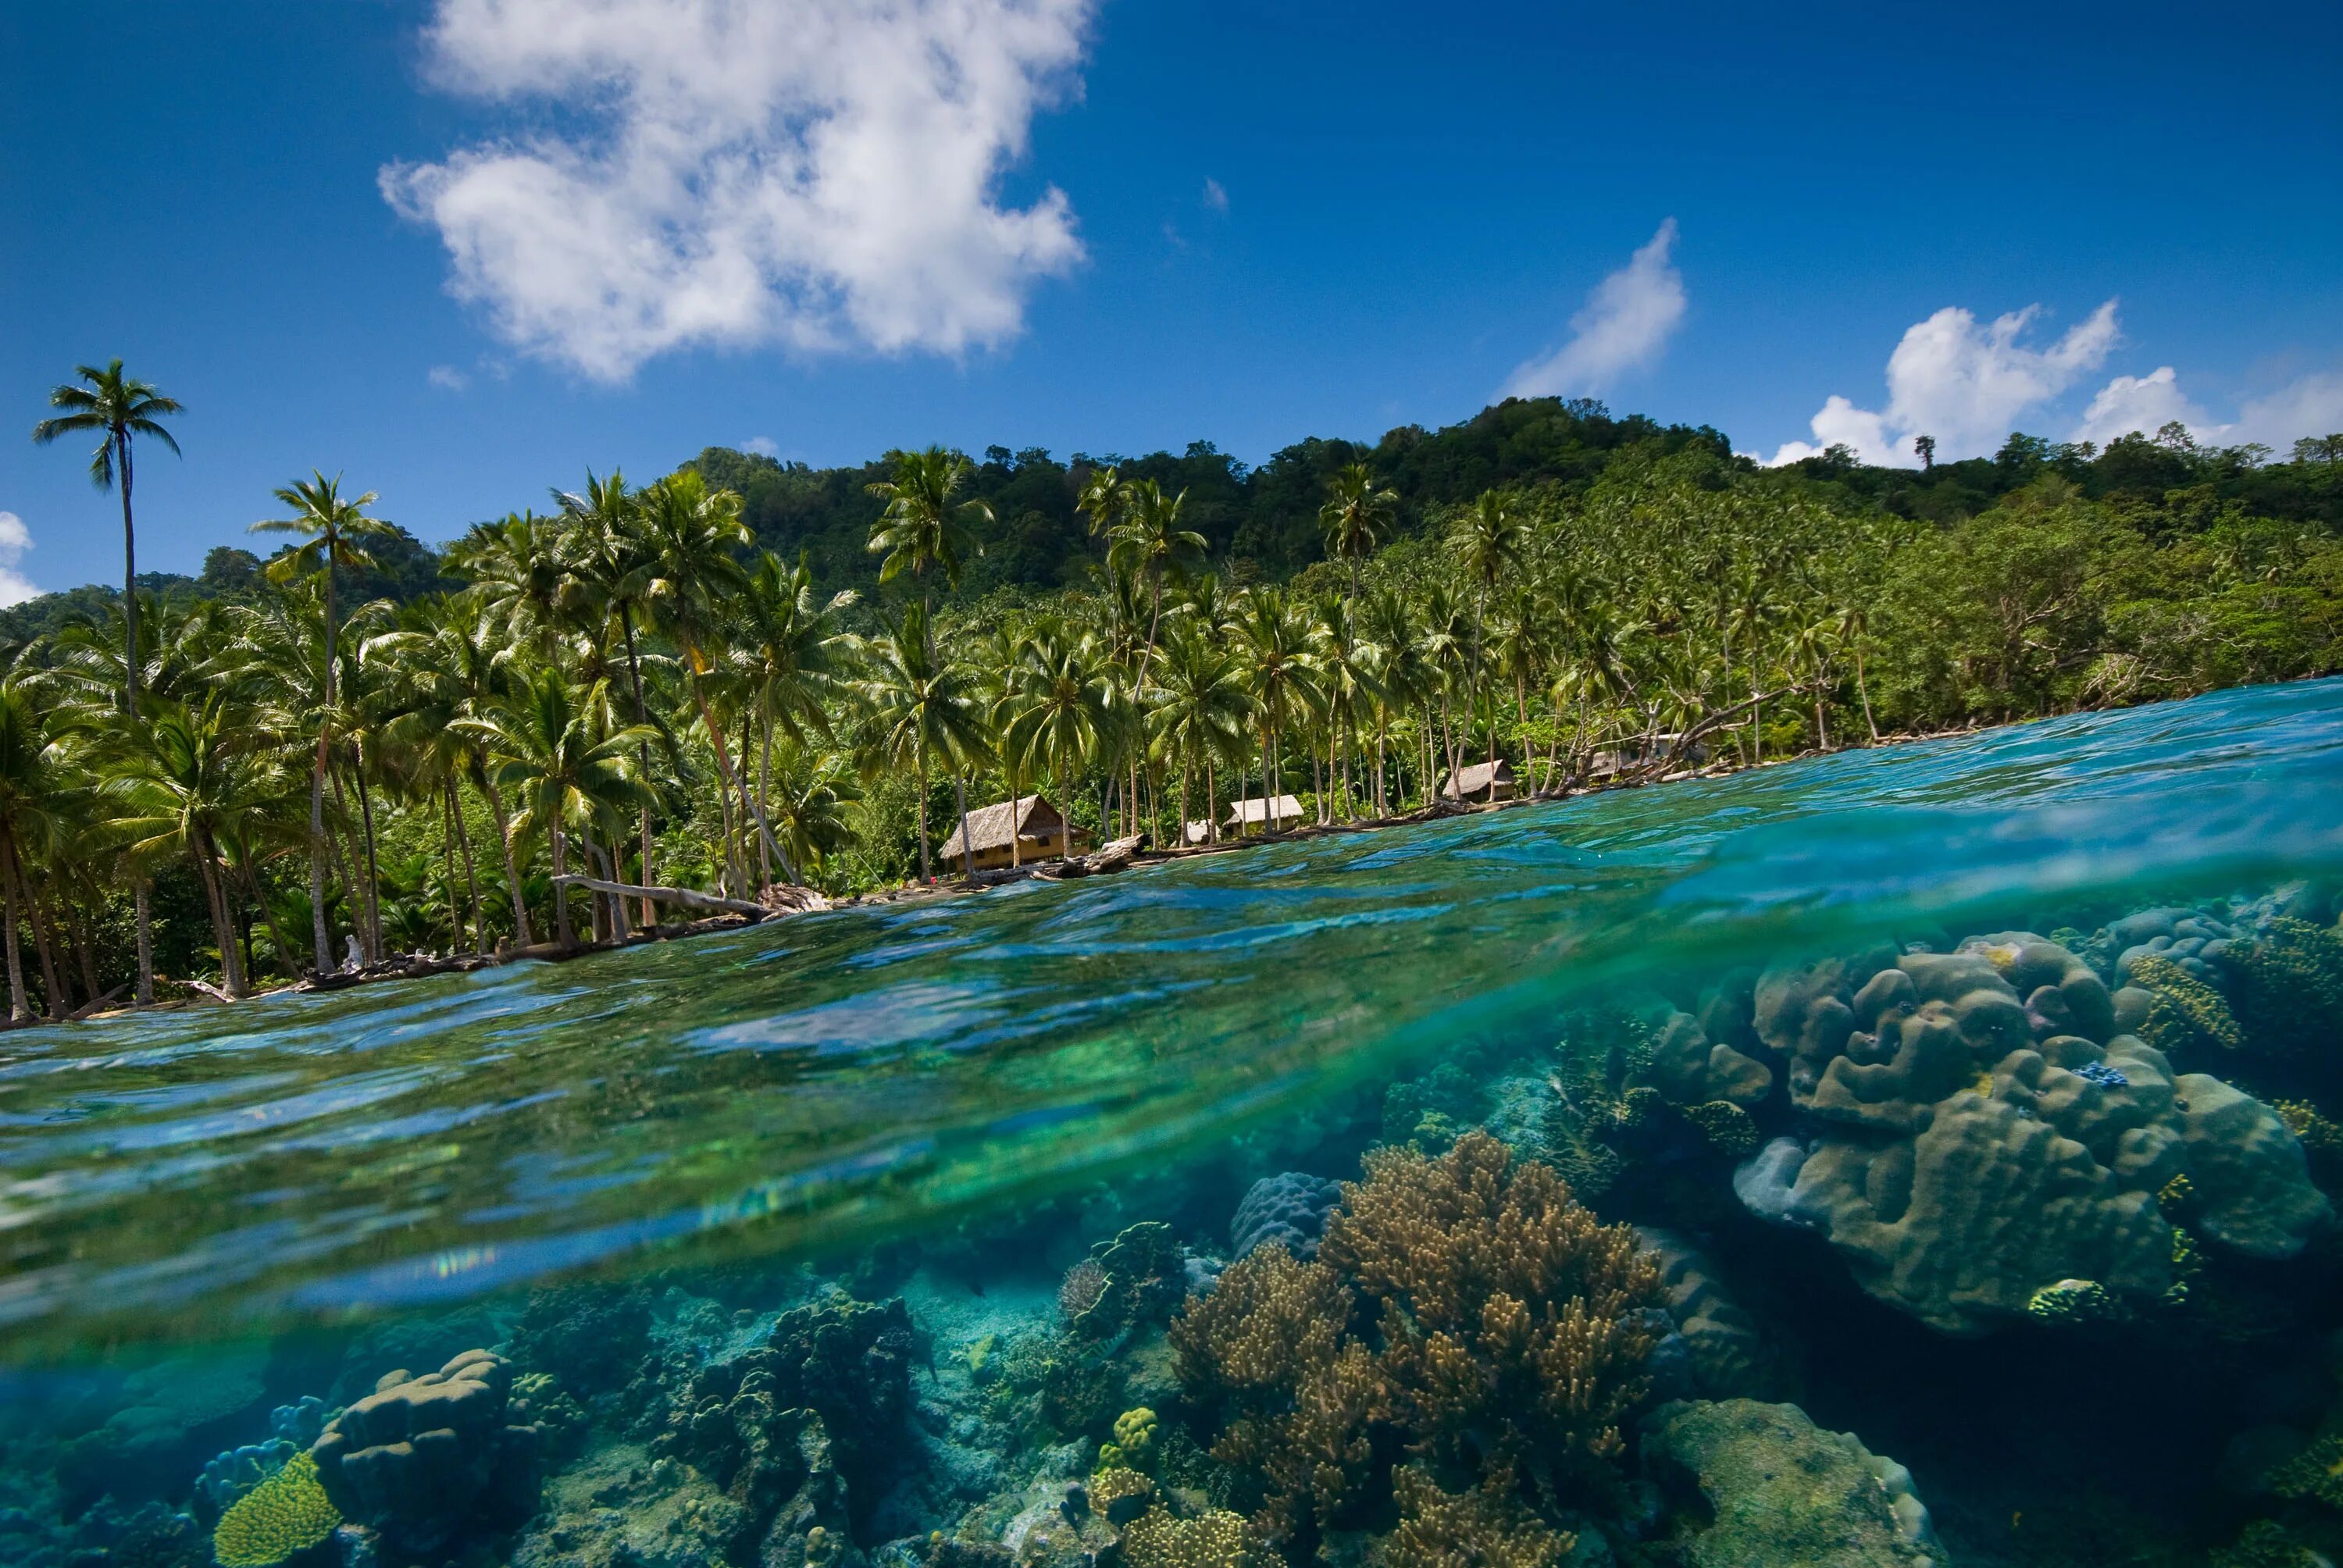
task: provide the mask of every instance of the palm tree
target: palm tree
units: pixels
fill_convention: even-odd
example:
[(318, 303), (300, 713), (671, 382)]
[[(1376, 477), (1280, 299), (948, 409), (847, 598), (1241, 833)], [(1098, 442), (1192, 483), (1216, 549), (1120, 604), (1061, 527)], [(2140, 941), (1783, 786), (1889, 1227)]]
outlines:
[(1071, 779), (1095, 755), (1113, 719), (1114, 692), (1107, 664), (1094, 638), (1074, 633), (1055, 617), (1042, 617), (1029, 630), (1011, 675), (1012, 714), (1003, 745), (1024, 763), (1057, 776), (1060, 809), (1067, 823), (1061, 834), (1061, 859), (1071, 854)]
[(364, 512), (378, 497), (372, 490), (352, 499), (339, 494), (340, 476), (329, 480), (314, 469), (312, 478), (274, 491), (276, 498), (294, 511), (292, 517), (254, 522), (249, 532), (298, 534), (304, 542), (272, 562), (266, 571), (271, 581), (283, 585), (314, 574), (321, 578), (324, 643), (322, 706), (319, 709), (311, 793), (311, 885), (317, 969), (321, 974), (332, 967), (325, 910), (325, 844), (324, 794), (336, 706), (338, 622), (336, 588), (337, 568), (368, 568), (374, 563), (363, 546), (366, 539), (394, 536), (394, 527)]
[(1275, 829), (1274, 804), (1282, 770), (1279, 738), (1317, 706), (1320, 696), (1310, 617), (1281, 590), (1264, 586), (1246, 591), (1237, 627), (1245, 652), (1248, 678), (1260, 726), (1264, 832)]
[(792, 744), (780, 753), (774, 767), (768, 807), (775, 831), (792, 859), (800, 865), (823, 861), (848, 847), (854, 837), (848, 809), (861, 797), (847, 769), (834, 755), (814, 752), (809, 748)]
[(1359, 594), (1361, 566), (1390, 531), (1398, 506), (1398, 495), (1376, 478), (1368, 464), (1355, 463), (1342, 467), (1329, 481), (1329, 493), (1318, 514), (1329, 557), (1348, 563), (1350, 582), (1346, 602), (1354, 605)]
[[(840, 621), (859, 596), (846, 589), (821, 599), (813, 587), (811, 571), (802, 558), (793, 570), (765, 551), (750, 570), (735, 606), (739, 616), (733, 665), (747, 685), (762, 739), (757, 792), (758, 811), (766, 815), (776, 730), (801, 744), (809, 733), (830, 734), (830, 710), (846, 692), (842, 671), (855, 644)], [(786, 875), (794, 882), (801, 879), (784, 845), (775, 842)]]
[(1144, 649), (1139, 664), (1137, 680), (1143, 682), (1154, 652), (1162, 615), (1162, 592), (1165, 576), (1184, 577), (1202, 566), (1207, 543), (1202, 535), (1185, 527), (1181, 518), (1187, 492), (1166, 498), (1156, 481), (1145, 478), (1130, 486), (1121, 520), (1114, 526), (1108, 560), (1110, 569), (1130, 573), (1147, 585), (1150, 596), (1150, 618)]
[[(640, 504), (628, 492), (621, 472), (614, 468), (607, 479), (598, 479), (589, 468), (583, 493), (555, 492), (555, 499), (573, 526), (563, 552), (579, 587), (593, 598), (601, 614), (617, 618), (625, 651), (634, 725), (647, 727), (651, 723), (644, 695), (635, 620), (648, 603), (657, 565), (640, 526)], [(646, 885), (653, 880), (653, 846), (649, 807), (645, 804), (639, 816), (639, 877)], [(642, 779), (648, 781), (651, 769), (647, 746), (637, 758)], [(644, 925), (654, 923), (657, 912), (647, 898), (639, 905)]]
[(922, 882), (933, 881), (927, 818), (928, 790), (933, 760), (940, 758), (955, 765), (983, 751), (982, 709), (968, 671), (960, 664), (939, 657), (923, 603), (907, 605), (901, 622), (870, 644), (868, 670), (856, 687), (868, 710), (870, 728), (861, 753), (866, 781), (885, 767), (910, 764), (915, 769), (918, 792), (915, 808)]
[(50, 808), (55, 786), (49, 762), (49, 750), (33, 702), (20, 681), (12, 678), (0, 682), (0, 890), (5, 890), (5, 940), (12, 1020), (21, 1021), (33, 1017), (25, 989), (19, 944), (19, 885), (24, 859), (23, 845), (30, 839), (45, 835), (51, 829)]
[(507, 637), (516, 643), (529, 643), (540, 658), (550, 657), (563, 607), (574, 597), (569, 566), (563, 558), (556, 522), (531, 512), (510, 513), (498, 522), (476, 524), (446, 549), (445, 570), (469, 582), (472, 597), (497, 616)]
[(138, 628), (132, 498), (134, 437), (154, 437), (178, 456), (178, 444), (159, 419), (185, 412), (180, 403), (159, 394), (152, 385), (125, 377), (123, 360), (116, 357), (105, 369), (81, 365), (75, 369), (85, 385), (63, 384), (50, 392), (50, 407), (65, 411), (35, 426), (34, 442), (45, 445), (67, 434), (92, 431), (102, 433), (89, 467), (94, 483), (102, 489), (118, 486), (122, 507), (126, 564), (124, 598), (126, 635), (125, 712), (137, 713)]
[[(980, 498), (952, 499), (974, 471), (967, 457), (936, 446), (919, 452), (897, 450), (889, 455), (894, 477), (865, 487), (870, 494), (886, 500), (889, 505), (872, 527), (867, 548), (883, 556), (879, 579), (882, 587), (908, 568), (922, 584), (930, 567), (942, 570), (949, 588), (958, 588), (963, 553), (982, 551), (969, 524), (974, 519), (990, 526), (995, 520), (990, 505)], [(957, 772), (955, 778), (965, 868), (973, 864), (969, 839), (965, 773)], [(923, 585), (921, 627), (932, 638), (932, 625)], [(922, 876), (929, 875), (923, 839)], [(929, 648), (928, 663), (936, 663), (933, 648)]]
[(1167, 640), (1149, 699), (1158, 749), (1181, 768), (1180, 821), (1183, 842), (1196, 764), (1202, 760), (1206, 771), (1206, 838), (1217, 840), (1217, 818), (1213, 770), (1216, 759), (1237, 753), (1251, 709), (1242, 662), (1215, 636), (1192, 622), (1176, 622)]
[(727, 826), (726, 857), (733, 877), (745, 887), (748, 878), (745, 823), (736, 844), (731, 835), (732, 799), (743, 798), (723, 730), (710, 708), (706, 678), (718, 666), (725, 641), (725, 604), (747, 577), (734, 551), (754, 539), (739, 517), (739, 498), (728, 489), (709, 490), (698, 471), (683, 468), (641, 492), (639, 519), (645, 547), (654, 566), (644, 596), (661, 624), (680, 647), (693, 699), (718, 767), (721, 817)]
[[(1483, 634), (1488, 600), (1506, 577), (1523, 564), (1526, 541), (1523, 530), (1501, 495), (1487, 490), (1461, 518), (1452, 537), (1452, 548), (1463, 572), (1475, 588), (1470, 698), (1476, 714), (1483, 705)], [(1496, 758), (1496, 718), (1493, 709), (1488, 715), (1488, 762), (1493, 773)]]
[(630, 726), (598, 734), (592, 717), (608, 695), (596, 688), (578, 694), (558, 669), (543, 668), (511, 697), (494, 701), (481, 716), (456, 720), (457, 726), (478, 738), (491, 758), (491, 773), (500, 787), (513, 791), (521, 807), (505, 831), (508, 844), (534, 828), (548, 832), (555, 886), (554, 905), (558, 942), (566, 948), (575, 943), (568, 909), (568, 890), (558, 880), (567, 875), (567, 835), (571, 827), (590, 830), (596, 821), (639, 806), (649, 790), (633, 769), (633, 753), (656, 734), (646, 727)]

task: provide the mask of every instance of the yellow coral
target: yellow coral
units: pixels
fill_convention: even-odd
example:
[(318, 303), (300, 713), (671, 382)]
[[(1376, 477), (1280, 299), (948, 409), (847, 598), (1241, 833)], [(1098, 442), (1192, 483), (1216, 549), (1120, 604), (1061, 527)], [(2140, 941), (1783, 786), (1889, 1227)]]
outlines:
[(1157, 1431), (1157, 1417), (1151, 1409), (1139, 1407), (1125, 1412), (1114, 1422), (1112, 1440), (1101, 1446), (1098, 1468), (1102, 1471), (1121, 1467), (1144, 1469), (1154, 1449)]
[(1243, 1518), (1234, 1513), (1213, 1509), (1192, 1520), (1179, 1520), (1159, 1504), (1127, 1527), (1121, 1537), (1121, 1549), (1128, 1568), (1272, 1568), (1279, 1559), (1250, 1539)]
[(2171, 960), (2149, 954), (2132, 961), (2128, 975), (2130, 984), (2148, 990), (2155, 1000), (2139, 1033), (2159, 1050), (2171, 1054), (2199, 1043), (2232, 1051), (2243, 1047), (2243, 1032), (2222, 994)]
[(343, 1521), (320, 1483), (315, 1460), (307, 1452), (296, 1454), (286, 1465), (226, 1510), (214, 1531), (214, 1551), (219, 1568), (270, 1568), (326, 1540)]

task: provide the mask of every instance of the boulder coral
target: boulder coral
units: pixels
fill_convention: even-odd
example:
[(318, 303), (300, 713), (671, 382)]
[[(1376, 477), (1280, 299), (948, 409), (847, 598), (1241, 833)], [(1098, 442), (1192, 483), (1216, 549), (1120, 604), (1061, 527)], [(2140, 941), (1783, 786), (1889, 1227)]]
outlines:
[(1470, 1131), (1437, 1160), (1403, 1147), (1370, 1152), (1363, 1182), (1347, 1183), (1314, 1261), (1302, 1263), (1272, 1245), (1230, 1267), (1211, 1297), (1192, 1298), (1170, 1332), (1179, 1376), (1192, 1399), (1225, 1416), (1212, 1456), (1259, 1477), (1265, 1497), (1254, 1524), (1273, 1543), (1330, 1529), (1382, 1493), (1370, 1429), (1394, 1430), (1415, 1457), (1478, 1474), (1515, 1473), (1532, 1498), (1557, 1506), (1624, 1450), (1620, 1423), (1647, 1387), (1643, 1367), (1656, 1337), (1646, 1311), (1659, 1305), (1658, 1267), (1630, 1227), (1604, 1224), (1575, 1201), (1551, 1166), (1516, 1160), (1497, 1139)]
[(327, 1423), (310, 1452), (323, 1491), (342, 1515), (377, 1533), (396, 1552), (420, 1555), (477, 1528), (491, 1530), (516, 1523), (533, 1508), (537, 1493), (538, 1429), (509, 1420), (510, 1363), (485, 1349), (458, 1355), (437, 1372), (413, 1377), (403, 1370), (384, 1374), (372, 1393), (356, 1402)]
[(1340, 1182), (1298, 1171), (1289, 1171), (1255, 1181), (1239, 1204), (1229, 1230), (1232, 1258), (1241, 1259), (1269, 1241), (1280, 1242), (1295, 1258), (1305, 1261), (1314, 1257), (1327, 1216), (1341, 1200)]
[(2028, 1312), (2037, 1292), (2064, 1281), (2092, 1281), (2117, 1298), (2163, 1299), (2177, 1282), (2178, 1241), (2157, 1196), (2179, 1176), (2189, 1181), (2191, 1221), (2209, 1240), (2261, 1259), (2290, 1258), (2332, 1217), (2328, 1201), (2311, 1181), (2300, 1145), (2276, 1112), (2215, 1077), (2176, 1073), (2165, 1054), (2118, 1026), (2127, 1009), (2074, 952), (2027, 931), (1976, 937), (1952, 953), (1887, 954), (1767, 972), (1754, 990), (1755, 1031), (1784, 1070), (1792, 1134), (1775, 1137), (1739, 1168), (1734, 1188), (1758, 1217), (1823, 1232), (1868, 1292), (1948, 1333), (1980, 1333)]

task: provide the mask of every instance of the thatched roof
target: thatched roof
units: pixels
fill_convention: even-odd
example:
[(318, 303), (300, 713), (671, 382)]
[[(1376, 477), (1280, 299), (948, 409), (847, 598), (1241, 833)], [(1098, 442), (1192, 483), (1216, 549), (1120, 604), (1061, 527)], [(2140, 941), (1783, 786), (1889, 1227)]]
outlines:
[[(1247, 798), (1233, 802), (1230, 812), (1224, 821), (1223, 826), (1257, 826), (1262, 824), (1266, 814), (1264, 801), (1258, 798)], [(1303, 812), (1296, 796), (1286, 794), (1274, 798), (1275, 820), (1298, 819)]]
[(1440, 794), (1453, 799), (1479, 794), (1489, 789), (1493, 779), (1499, 784), (1510, 787), (1515, 783), (1514, 774), (1507, 759), (1500, 759), (1493, 766), (1486, 761), (1462, 766), (1451, 774), (1441, 787)]
[[(972, 809), (968, 813), (967, 829), (975, 853), (1011, 847), (1012, 824), (1017, 836), (1032, 841), (1057, 833), (1063, 819), (1044, 797), (1035, 794)], [(964, 854), (960, 824), (955, 821), (952, 831), (940, 848), (940, 854), (949, 859)]]

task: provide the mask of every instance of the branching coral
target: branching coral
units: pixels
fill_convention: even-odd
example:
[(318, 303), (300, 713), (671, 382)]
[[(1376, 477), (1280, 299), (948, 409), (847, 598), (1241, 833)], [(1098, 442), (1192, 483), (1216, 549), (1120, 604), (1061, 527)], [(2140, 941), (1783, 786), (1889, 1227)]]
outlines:
[(1745, 1110), (1729, 1101), (1721, 1100), (1698, 1103), (1684, 1108), (1682, 1114), (1698, 1129), (1713, 1151), (1728, 1158), (1738, 1159), (1755, 1151), (1760, 1141), (1758, 1125)]
[(1476, 1487), (1458, 1495), (1445, 1493), (1429, 1476), (1411, 1465), (1395, 1468), (1393, 1480), (1403, 1520), (1383, 1545), (1382, 1561), (1391, 1568), (1551, 1568), (1575, 1547), (1575, 1535), (1550, 1528), (1520, 1503), (1513, 1473), (1500, 1469)]
[(1645, 1391), (1641, 1370), (1654, 1341), (1640, 1311), (1659, 1302), (1658, 1266), (1628, 1227), (1601, 1225), (1548, 1165), (1516, 1161), (1499, 1140), (1472, 1131), (1437, 1161), (1411, 1149), (1383, 1149), (1367, 1156), (1365, 1181), (1346, 1185), (1343, 1206), (1330, 1217), (1317, 1261), (1298, 1264), (1279, 1248), (1265, 1248), (1228, 1269), (1213, 1296), (1192, 1301), (1171, 1332), (1178, 1374), (1192, 1396), (1228, 1413), (1212, 1456), (1260, 1477), (1267, 1496), (1255, 1523), (1272, 1540), (1285, 1541), (1310, 1525), (1322, 1532), (1370, 1495), (1371, 1429), (1393, 1429), (1416, 1455), (1491, 1474), (1520, 1474), (1550, 1504), (1592, 1465), (1621, 1452), (1620, 1419)]
[(1189, 1521), (1176, 1518), (1159, 1504), (1127, 1527), (1121, 1539), (1121, 1553), (1129, 1568), (1276, 1568), (1278, 1557), (1252, 1538), (1244, 1520), (1234, 1513), (1214, 1509)]
[(214, 1531), (214, 1552), (220, 1568), (273, 1568), (327, 1539), (343, 1521), (319, 1481), (317, 1462), (307, 1452), (297, 1454), (226, 1510)]
[(2334, 1042), (2343, 1013), (2343, 933), (2298, 919), (2278, 916), (2266, 922), (2250, 943), (2232, 944), (2222, 960), (2235, 992), (2237, 1013), (2249, 1027), (2255, 1046), (2278, 1054), (2300, 1054)]
[(2213, 987), (2167, 958), (2147, 954), (2132, 961), (2127, 978), (2132, 985), (2147, 990), (2155, 1000), (2138, 1032), (2148, 1043), (2167, 1054), (2178, 1054), (2198, 1045), (2233, 1051), (2244, 1046), (2244, 1034), (2226, 1000)]
[(1089, 1505), (1114, 1524), (1128, 1523), (1146, 1510), (1154, 1494), (1153, 1480), (1140, 1472), (1125, 1467), (1101, 1469), (1091, 1478), (1086, 1490)]

